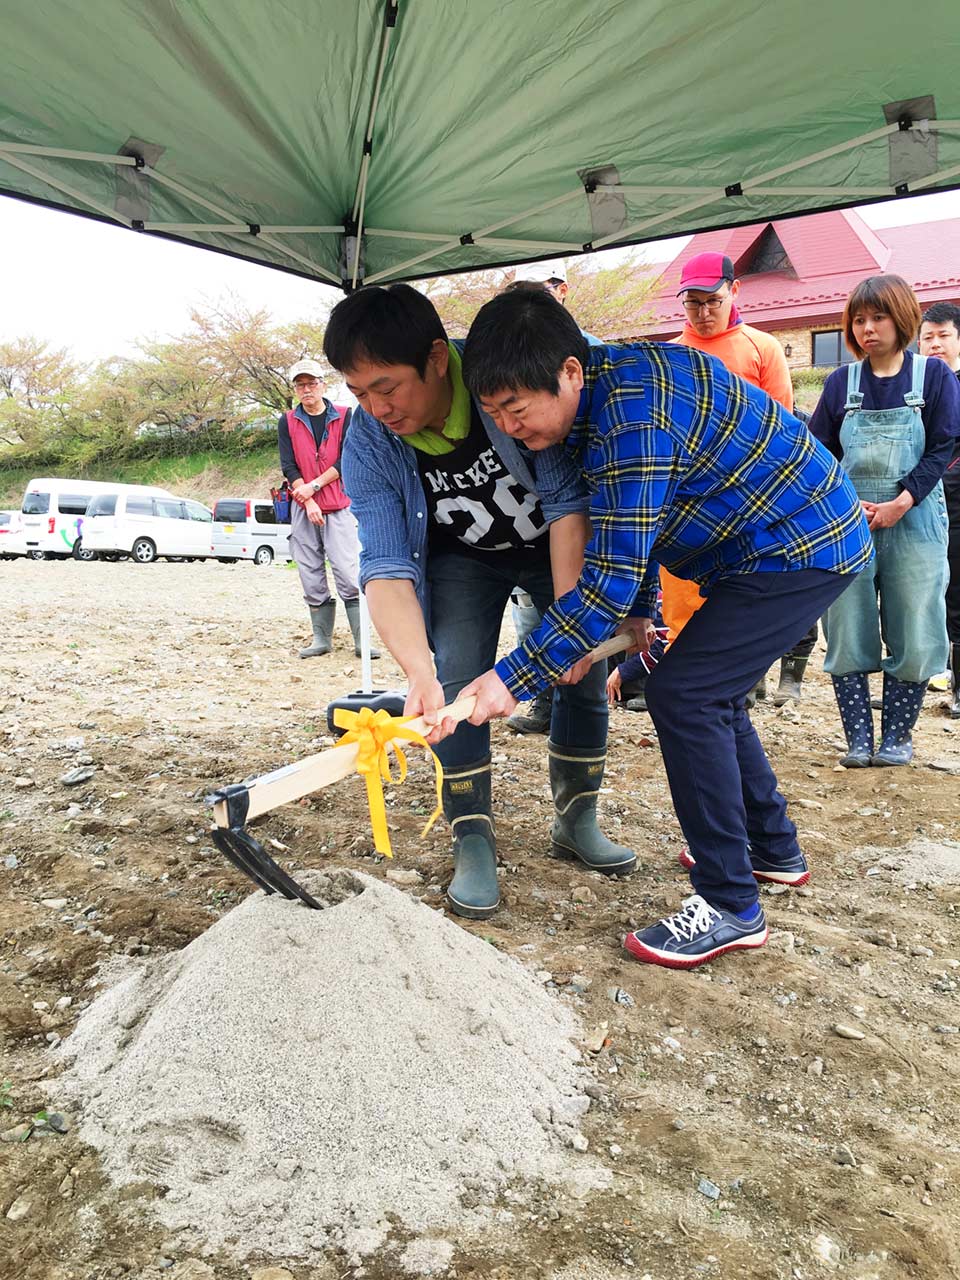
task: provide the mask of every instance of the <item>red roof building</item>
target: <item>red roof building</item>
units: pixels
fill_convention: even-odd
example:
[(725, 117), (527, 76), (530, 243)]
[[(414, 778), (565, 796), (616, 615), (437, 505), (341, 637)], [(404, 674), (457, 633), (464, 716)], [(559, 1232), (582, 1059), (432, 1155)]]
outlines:
[(704, 251), (717, 251), (729, 256), (742, 283), (738, 305), (746, 323), (775, 334), (782, 343), (791, 367), (833, 367), (850, 359), (839, 327), (846, 298), (857, 283), (872, 274), (893, 273), (903, 276), (914, 289), (923, 308), (935, 302), (960, 300), (960, 218), (872, 231), (854, 211), (837, 211), (700, 234), (692, 239), (663, 272), (654, 301), (656, 315), (639, 336), (660, 339), (675, 337), (683, 327), (684, 313), (676, 295), (682, 267), (689, 258)]

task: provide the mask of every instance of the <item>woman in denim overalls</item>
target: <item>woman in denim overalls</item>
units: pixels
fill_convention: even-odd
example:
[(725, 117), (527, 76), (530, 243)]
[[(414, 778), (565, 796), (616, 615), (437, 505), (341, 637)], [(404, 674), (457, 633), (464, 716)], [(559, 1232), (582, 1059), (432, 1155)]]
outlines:
[[(824, 669), (831, 674), (849, 751), (840, 763), (847, 767), (907, 765), (912, 757), (911, 733), (918, 717), (929, 678), (943, 670), (948, 660), (944, 595), (947, 579), (947, 520), (941, 477), (960, 426), (960, 397), (955, 380), (941, 361), (929, 361), (906, 350), (919, 329), (920, 309), (912, 290), (899, 276), (885, 275), (864, 280), (850, 296), (843, 316), (847, 345), (861, 360), (831, 374), (809, 429), (841, 459), (863, 504), (874, 539), (875, 560), (828, 610), (824, 623), (828, 645)], [(881, 742), (876, 749), (867, 673), (883, 671)]]

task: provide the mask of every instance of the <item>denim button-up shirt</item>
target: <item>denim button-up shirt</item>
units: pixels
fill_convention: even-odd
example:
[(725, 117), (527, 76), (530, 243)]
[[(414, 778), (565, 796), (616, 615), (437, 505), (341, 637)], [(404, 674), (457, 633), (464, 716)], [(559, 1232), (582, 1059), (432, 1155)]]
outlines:
[[(428, 510), (414, 449), (378, 420), (359, 407), (353, 413), (343, 452), (342, 478), (360, 529), (360, 587), (375, 579), (411, 579), (425, 615), (429, 619), (427, 579)], [(477, 405), (488, 438), (511, 475), (539, 498), (547, 524), (569, 514), (589, 512), (589, 495), (579, 466), (562, 445), (531, 453), (503, 433)]]

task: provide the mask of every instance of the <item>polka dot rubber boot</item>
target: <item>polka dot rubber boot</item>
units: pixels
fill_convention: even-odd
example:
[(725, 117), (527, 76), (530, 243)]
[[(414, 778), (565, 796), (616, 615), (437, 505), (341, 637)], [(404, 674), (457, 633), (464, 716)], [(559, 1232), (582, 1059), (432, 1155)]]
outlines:
[(877, 767), (889, 767), (909, 764), (913, 757), (912, 731), (919, 716), (927, 686), (927, 681), (917, 683), (900, 681), (884, 673), (881, 727), (882, 735), (880, 745), (872, 759), (872, 764)]
[(845, 675), (831, 677), (849, 752), (839, 761), (845, 768), (864, 768), (870, 766), (874, 748), (874, 729), (867, 673), (850, 673)]

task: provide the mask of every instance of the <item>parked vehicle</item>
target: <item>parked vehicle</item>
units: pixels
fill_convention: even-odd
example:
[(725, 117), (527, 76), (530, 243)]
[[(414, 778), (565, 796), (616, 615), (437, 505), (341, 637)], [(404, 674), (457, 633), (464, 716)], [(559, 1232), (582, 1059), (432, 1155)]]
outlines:
[(26, 546), (21, 513), (17, 511), (0, 510), (0, 559), (12, 559), (26, 555)]
[(261, 566), (289, 558), (289, 523), (279, 523), (274, 503), (269, 499), (242, 498), (218, 500), (214, 505), (212, 543), (213, 554), (223, 563), (245, 558)]
[(100, 494), (138, 486), (123, 486), (119, 484), (69, 478), (36, 478), (27, 485), (21, 508), (27, 556), (36, 559), (65, 559), (72, 555), (75, 559), (87, 560), (95, 558), (83, 545), (81, 531), (88, 506), (92, 498)]
[(113, 486), (109, 491), (98, 494), (91, 502), (84, 521), (83, 545), (95, 555), (107, 557), (129, 555), (136, 563), (147, 564), (161, 557), (172, 559), (203, 559), (211, 556), (211, 532), (213, 513), (200, 502), (178, 498), (164, 490), (138, 486)]

